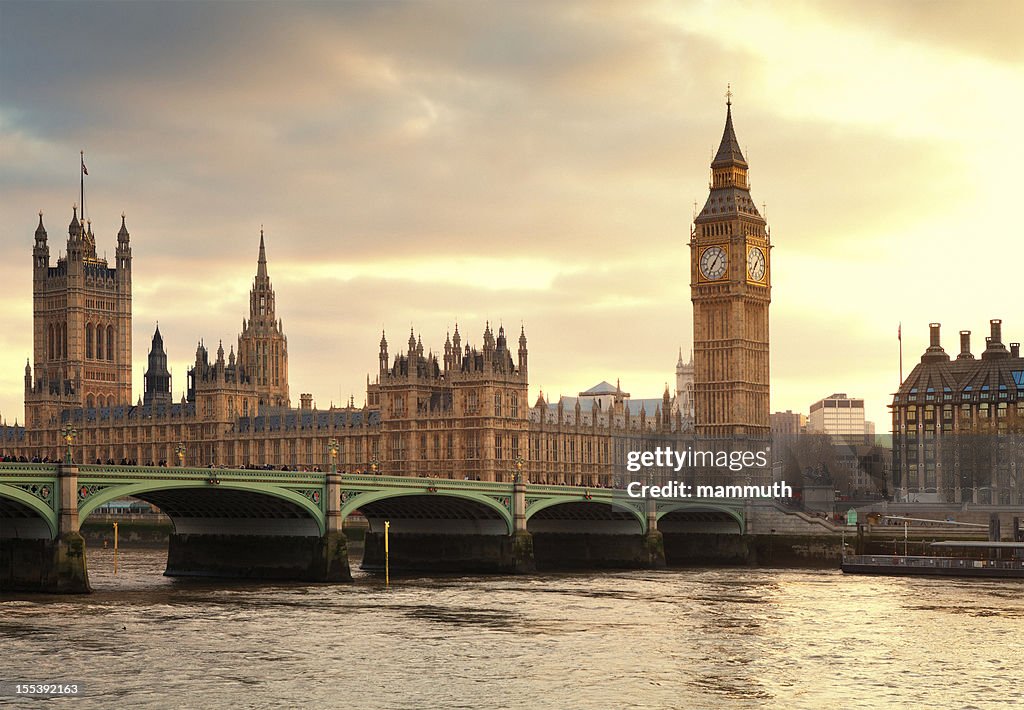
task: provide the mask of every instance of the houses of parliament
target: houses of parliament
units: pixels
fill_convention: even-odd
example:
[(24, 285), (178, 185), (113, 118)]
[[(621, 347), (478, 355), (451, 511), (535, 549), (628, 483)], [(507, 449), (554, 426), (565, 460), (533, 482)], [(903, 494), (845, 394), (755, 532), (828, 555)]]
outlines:
[(365, 404), (317, 409), (310, 394), (301, 394), (295, 407), (289, 387), (288, 341), (278, 311), (262, 229), (248, 307), (237, 341), (212, 353), (200, 340), (181, 401), (173, 401), (166, 347), (158, 326), (152, 336), (142, 396), (132, 401), (132, 258), (130, 233), (122, 215), (113, 264), (98, 256), (93, 226), (72, 214), (64, 256), (51, 264), (47, 231), (40, 213), (33, 249), (33, 353), (25, 368), (25, 425), (0, 427), (0, 447), (5, 455), (52, 460), (63, 458), (66, 429), (74, 428), (73, 461), (206, 466), (265, 466), (310, 469), (330, 467), (334, 445), (339, 471), (509, 481), (520, 468), (530, 481), (595, 486), (619, 485), (628, 451), (646, 449), (668, 441), (681, 444), (701, 439), (768, 437), (767, 374), (768, 238), (764, 222), (750, 200), (745, 163), (733, 130), (730, 101), (721, 146), (713, 163), (709, 198), (690, 235), (695, 352), (691, 364), (678, 363), (675, 397), (666, 388), (661, 399), (634, 399), (618, 385), (605, 382), (574, 397), (528, 401), (529, 354), (525, 329), (512, 334), (486, 323), (478, 346), (469, 343), (457, 325), (437, 351), (428, 351), (414, 332), (397, 348), (381, 334), (376, 377), (368, 378)]

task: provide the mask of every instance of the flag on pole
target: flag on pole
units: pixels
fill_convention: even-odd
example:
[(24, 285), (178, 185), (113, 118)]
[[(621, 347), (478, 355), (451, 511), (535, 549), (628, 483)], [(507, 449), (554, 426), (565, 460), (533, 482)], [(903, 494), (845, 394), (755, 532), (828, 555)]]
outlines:
[(88, 175), (88, 171), (85, 163), (84, 162), (84, 157), (82, 158), (81, 167), (82, 172), (84, 175)]
[(902, 341), (901, 340), (901, 321), (898, 326), (898, 340)]

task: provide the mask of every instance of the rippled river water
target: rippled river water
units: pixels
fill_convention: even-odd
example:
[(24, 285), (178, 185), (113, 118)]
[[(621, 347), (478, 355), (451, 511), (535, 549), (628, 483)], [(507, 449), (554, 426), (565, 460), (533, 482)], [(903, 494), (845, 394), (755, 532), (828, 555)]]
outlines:
[(1024, 701), (1020, 674), (1024, 663), (1024, 582), (853, 577), (830, 571), (727, 568), (508, 577), (401, 578), (386, 589), (378, 577), (357, 574), (356, 584), (339, 586), (197, 582), (163, 578), (164, 551), (122, 550), (118, 576), (113, 576), (111, 551), (90, 552), (90, 574), (96, 593), (85, 597), (0, 596), (0, 680), (85, 681), (86, 698), (43, 701), (0, 698), (0, 706), (103, 708), (175, 707), (504, 708), (699, 708), (1000, 707)]

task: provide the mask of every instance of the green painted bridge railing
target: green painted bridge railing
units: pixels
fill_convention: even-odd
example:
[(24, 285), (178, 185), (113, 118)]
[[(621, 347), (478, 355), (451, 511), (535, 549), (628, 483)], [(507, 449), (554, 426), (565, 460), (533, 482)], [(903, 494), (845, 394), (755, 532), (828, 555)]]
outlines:
[[(164, 467), (97, 465), (78, 465), (73, 500), (61, 501), (60, 465), (11, 462), (0, 462), (0, 496), (17, 501), (30, 508), (46, 521), (53, 536), (58, 534), (61, 508), (75, 507), (78, 519), (83, 519), (102, 505), (113, 500), (163, 490), (218, 487), (280, 498), (299, 506), (316, 521), (322, 534), (325, 530), (329, 504), (328, 473), (317, 472), (187, 467)], [(498, 482), (426, 477), (407, 477), (340, 473), (340, 516), (342, 520), (361, 506), (399, 496), (447, 496), (474, 502), (495, 511), (508, 525), (510, 532), (514, 529), (517, 484)], [(561, 504), (586, 502), (609, 505), (636, 518), (645, 534), (653, 522), (675, 511), (716, 511), (730, 515), (744, 532), (745, 520), (743, 501), (686, 498), (649, 500), (629, 497), (625, 490), (562, 485), (520, 484), (522, 519), (528, 519), (541, 511)]]

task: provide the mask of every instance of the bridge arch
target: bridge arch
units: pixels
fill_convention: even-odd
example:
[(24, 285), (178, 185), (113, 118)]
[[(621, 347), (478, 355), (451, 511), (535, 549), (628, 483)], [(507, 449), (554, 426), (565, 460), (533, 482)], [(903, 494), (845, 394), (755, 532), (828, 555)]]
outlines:
[[(590, 500), (577, 496), (556, 496), (532, 502), (527, 508), (526, 513), (527, 524), (533, 517), (538, 520), (556, 517), (551, 515), (555, 507), (565, 507), (567, 520), (600, 519), (610, 521), (623, 521), (634, 522), (639, 526), (634, 532), (641, 533), (646, 532), (646, 518), (644, 513), (632, 505), (624, 504), (616, 504), (606, 499), (602, 500)], [(600, 515), (599, 511), (606, 511), (609, 515)], [(538, 517), (539, 513), (545, 512), (549, 513)], [(572, 508), (576, 510), (566, 510)]]
[[(79, 502), (79, 520), (83, 521), (100, 506), (113, 500), (126, 497), (135, 497), (151, 503), (165, 511), (175, 524), (176, 532), (185, 515), (175, 514), (176, 507), (182, 499), (181, 494), (192, 490), (208, 510), (203, 514), (211, 518), (218, 511), (218, 503), (224, 504), (219, 509), (230, 517), (253, 519), (252, 508), (263, 499), (280, 502), (276, 507), (264, 505), (258, 512), (269, 519), (309, 517), (311, 525), (299, 525), (306, 531), (290, 533), (323, 536), (326, 527), (324, 514), (319, 506), (327, 503), (321, 499), (318, 504), (298, 492), (270, 484), (264, 484), (224, 481), (214, 485), (195, 481), (183, 480), (179, 481), (147, 481), (138, 483), (109, 485), (98, 489)], [(230, 503), (247, 499), (248, 504), (239, 507), (242, 512), (235, 516), (230, 508)], [(80, 484), (79, 489), (88, 489), (89, 483)], [(232, 494), (235, 501), (228, 500), (227, 496)], [(218, 496), (223, 496), (224, 500), (218, 501)]]
[[(387, 502), (392, 501), (396, 510), (400, 509), (403, 516), (416, 515), (418, 507), (420, 516), (434, 520), (468, 518), (472, 516), (474, 506), (481, 512), (481, 519), (499, 520), (504, 528), (504, 534), (510, 535), (513, 530), (513, 522), (510, 510), (511, 496), (492, 497), (478, 492), (442, 489), (432, 492), (399, 489), (378, 491), (349, 491), (344, 494), (341, 510), (342, 520), (358, 509), (369, 519), (373, 532), (373, 521), (386, 514)], [(469, 504), (460, 507), (458, 502)]]
[[(55, 539), (58, 534), (58, 519), (55, 509), (35, 495), (17, 486), (0, 484), (0, 521), (3, 531), (0, 537), (20, 537), (43, 538), (44, 529), (50, 539)], [(50, 485), (50, 499), (56, 506), (57, 494), (54, 486), (47, 484), (40, 485)], [(45, 523), (45, 530), (41, 525), (31, 522), (37, 519), (35, 515)], [(24, 520), (27, 524), (20, 526), (10, 520)], [(19, 530), (19, 526), (27, 529)]]
[[(701, 514), (713, 514), (708, 516), (708, 522), (721, 521), (730, 521), (735, 523), (738, 527), (737, 533), (743, 535), (746, 530), (745, 519), (742, 513), (734, 508), (723, 504), (684, 501), (680, 502), (659, 504), (657, 516), (659, 528), (665, 532), (673, 518), (680, 519), (686, 514), (693, 514), (695, 520)], [(662, 526), (662, 521), (667, 516), (672, 516), (665, 520), (666, 525)]]

